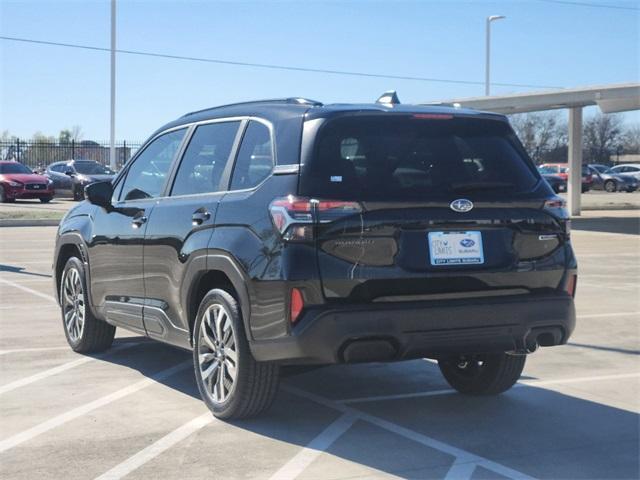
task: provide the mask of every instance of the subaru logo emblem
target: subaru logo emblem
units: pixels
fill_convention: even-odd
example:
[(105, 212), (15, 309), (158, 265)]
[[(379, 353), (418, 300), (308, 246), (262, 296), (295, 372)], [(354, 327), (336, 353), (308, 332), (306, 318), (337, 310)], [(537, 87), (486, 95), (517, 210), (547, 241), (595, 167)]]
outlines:
[(475, 245), (475, 241), (471, 239), (467, 238), (460, 241), (461, 246), (468, 248), (472, 247)]
[(463, 213), (467, 212), (473, 209), (473, 204), (470, 200), (466, 199), (456, 199), (450, 203), (450, 208), (454, 211), (458, 212)]

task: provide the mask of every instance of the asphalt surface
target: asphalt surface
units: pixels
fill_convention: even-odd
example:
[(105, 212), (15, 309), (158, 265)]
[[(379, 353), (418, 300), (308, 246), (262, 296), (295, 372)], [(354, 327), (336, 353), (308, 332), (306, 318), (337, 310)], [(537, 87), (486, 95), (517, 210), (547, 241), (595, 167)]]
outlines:
[(0, 477), (10, 479), (161, 478), (289, 479), (434, 478), (530, 478), (639, 479), (640, 347), (640, 241), (637, 212), (617, 212), (574, 221), (573, 241), (579, 259), (578, 326), (568, 346), (542, 348), (528, 358), (522, 382), (505, 394), (490, 398), (471, 398), (451, 392), (433, 363), (422, 360), (401, 363), (326, 367), (308, 371), (288, 371), (273, 409), (260, 418), (230, 423), (214, 420), (198, 396), (190, 365), (190, 354), (119, 330), (113, 350), (98, 356), (77, 355), (67, 348), (57, 306), (52, 296), (50, 268), (55, 227), (0, 228)]

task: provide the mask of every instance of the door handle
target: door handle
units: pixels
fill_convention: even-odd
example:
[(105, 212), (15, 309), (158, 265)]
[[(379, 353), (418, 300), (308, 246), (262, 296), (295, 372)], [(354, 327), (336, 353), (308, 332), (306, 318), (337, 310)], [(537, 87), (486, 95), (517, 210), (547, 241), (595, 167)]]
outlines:
[(137, 217), (132, 220), (132, 227), (138, 229), (136, 228), (140, 228), (147, 220), (147, 217), (145, 216), (139, 216), (141, 217)]
[(209, 220), (210, 216), (211, 216), (209, 212), (205, 210), (199, 210), (192, 214), (192, 222), (193, 226), (197, 226), (208, 220)]

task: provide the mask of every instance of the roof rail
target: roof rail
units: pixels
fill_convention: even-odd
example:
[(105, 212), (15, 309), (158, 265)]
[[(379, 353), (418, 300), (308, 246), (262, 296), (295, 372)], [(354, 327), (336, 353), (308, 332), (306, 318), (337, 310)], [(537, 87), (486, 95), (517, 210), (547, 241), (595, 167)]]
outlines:
[(190, 112), (184, 115), (183, 118), (189, 116), (208, 111), (228, 107), (248, 105), (271, 104), (294, 104), (314, 106), (322, 106), (322, 103), (314, 100), (298, 97), (291, 97), (287, 98), (267, 99), (234, 103), (212, 107), (196, 111)]

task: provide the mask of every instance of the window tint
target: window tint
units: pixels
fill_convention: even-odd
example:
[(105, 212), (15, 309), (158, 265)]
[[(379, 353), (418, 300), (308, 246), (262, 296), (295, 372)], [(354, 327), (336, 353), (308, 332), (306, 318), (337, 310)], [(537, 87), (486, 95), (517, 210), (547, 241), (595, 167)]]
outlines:
[(186, 129), (181, 129), (160, 136), (147, 146), (130, 167), (126, 176), (119, 199), (132, 200), (156, 197), (160, 195), (173, 159), (179, 147)]
[(304, 166), (301, 181), (301, 194), (326, 198), (416, 200), (438, 195), (462, 194), (473, 191), (500, 193), (529, 191), (538, 182), (538, 176), (508, 125), (500, 121), (465, 118), (456, 118), (432, 120), (414, 116), (386, 118), (361, 116), (334, 119), (320, 131), (316, 142), (315, 153), (309, 164)]
[(264, 180), (271, 172), (273, 164), (273, 152), (271, 138), (269, 128), (260, 122), (250, 121), (243, 138), (241, 147), (238, 154), (234, 168), (231, 185), (232, 190), (246, 189), (254, 187)]
[(191, 139), (178, 169), (171, 194), (173, 196), (221, 191), (220, 181), (231, 152), (240, 121), (231, 122), (215, 123), (198, 126)]

